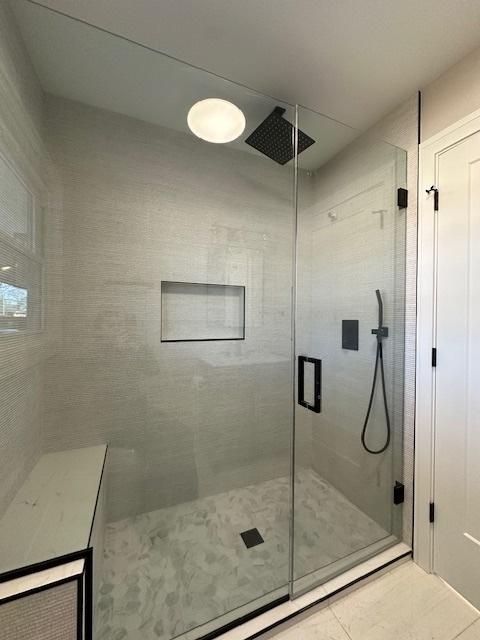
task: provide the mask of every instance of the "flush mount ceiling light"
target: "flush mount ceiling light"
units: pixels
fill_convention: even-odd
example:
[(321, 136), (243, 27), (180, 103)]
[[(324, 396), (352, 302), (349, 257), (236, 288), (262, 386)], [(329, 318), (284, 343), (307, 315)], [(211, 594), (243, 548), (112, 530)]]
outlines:
[(187, 122), (190, 129), (196, 136), (206, 141), (213, 143), (227, 143), (232, 141), (239, 137), (243, 132), (245, 128), (246, 122), (244, 114), (237, 106), (230, 102), (219, 98), (208, 98), (195, 103), (190, 109), (187, 118)]

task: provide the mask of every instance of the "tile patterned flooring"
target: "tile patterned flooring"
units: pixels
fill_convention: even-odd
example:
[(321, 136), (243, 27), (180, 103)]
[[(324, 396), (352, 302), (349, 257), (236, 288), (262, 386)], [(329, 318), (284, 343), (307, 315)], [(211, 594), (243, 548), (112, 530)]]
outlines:
[(409, 561), (351, 593), (335, 601), (331, 605), (278, 633), (267, 636), (273, 640), (480, 640), (480, 612), (473, 608), (436, 576), (427, 574), (413, 562)]
[[(97, 605), (95, 640), (168, 640), (287, 584), (288, 573), (289, 481), (286, 477), (273, 480), (150, 513), (107, 525), (103, 580)], [(388, 533), (350, 502), (340, 493), (311, 470), (300, 470), (296, 477), (296, 521), (295, 552), (296, 574), (303, 575), (311, 570), (333, 562), (386, 537)], [(257, 527), (266, 542), (247, 550), (239, 533)]]

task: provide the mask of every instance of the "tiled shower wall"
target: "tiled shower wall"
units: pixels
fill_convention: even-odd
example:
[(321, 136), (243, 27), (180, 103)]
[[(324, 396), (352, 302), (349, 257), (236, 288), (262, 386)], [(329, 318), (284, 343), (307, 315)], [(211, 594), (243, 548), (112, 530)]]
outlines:
[[(190, 136), (73, 102), (48, 97), (48, 134), (59, 180), (52, 192), (47, 228), (48, 270), (56, 285), (47, 294), (49, 334), (45, 397), (45, 450), (56, 450), (108, 442), (110, 446), (108, 474), (108, 519), (114, 520), (288, 474), (291, 425), (291, 308), (293, 212), (293, 170), (241, 151), (204, 143)], [(246, 285), (246, 341), (161, 343), (161, 280)]]
[[(41, 363), (44, 341), (42, 333), (31, 332), (27, 334), (0, 335), (0, 517), (40, 455), (41, 439), (42, 400)], [(29, 189), (41, 201), (45, 189), (44, 178), (46, 158), (43, 140), (42, 111), (42, 95), (40, 87), (7, 3), (0, 2), (0, 153)], [(0, 242), (4, 242), (9, 252), (10, 238), (0, 238)], [(41, 250), (37, 245), (36, 250), (39, 258)]]

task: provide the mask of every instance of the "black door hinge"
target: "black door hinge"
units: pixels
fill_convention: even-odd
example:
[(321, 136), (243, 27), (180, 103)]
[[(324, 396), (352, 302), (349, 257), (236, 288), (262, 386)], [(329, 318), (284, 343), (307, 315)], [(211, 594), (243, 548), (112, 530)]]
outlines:
[(433, 502), (429, 503), (429, 521), (430, 523), (434, 523), (435, 519), (435, 506)]
[(402, 209), (404, 209), (408, 207), (408, 190), (404, 188), (398, 188), (397, 193), (397, 206)]
[(432, 348), (432, 367), (436, 367), (437, 365), (437, 350), (434, 346), (434, 348)]
[(398, 481), (396, 481), (393, 490), (393, 501), (395, 505), (396, 505), (400, 504), (404, 502), (404, 485)]
[(432, 191), (434, 194), (434, 211), (438, 211), (439, 209), (439, 190), (433, 185), (429, 188), (431, 189), (426, 189), (427, 194), (430, 194)]

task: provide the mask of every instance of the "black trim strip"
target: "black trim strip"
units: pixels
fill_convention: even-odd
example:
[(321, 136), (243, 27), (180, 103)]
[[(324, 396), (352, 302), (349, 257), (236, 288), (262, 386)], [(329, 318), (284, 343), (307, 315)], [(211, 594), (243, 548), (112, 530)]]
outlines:
[[(418, 218), (420, 187), (419, 169), (420, 159), (420, 152), (422, 117), (422, 93), (418, 91), (417, 117), (418, 133), (418, 141), (416, 153), (416, 178), (417, 192), (415, 218), (415, 255), (418, 256), (419, 247), (418, 226)], [(410, 516), (412, 525), (410, 542), (412, 549), (415, 548), (415, 541), (414, 537), (415, 531), (415, 505), (416, 481), (415, 474), (413, 474), (411, 492), (412, 500)], [(418, 260), (416, 260), (415, 271), (415, 280), (414, 284), (415, 290), (415, 328), (418, 324)], [(416, 452), (415, 448), (416, 436), (416, 412), (414, 409), (413, 414), (413, 445), (412, 459), (413, 469), (415, 469), (416, 459)], [(414, 367), (413, 376), (413, 407), (416, 408), (417, 404), (417, 387), (416, 389), (417, 374), (416, 367)], [(418, 348), (418, 338), (417, 331), (415, 331), (414, 342), (414, 352), (416, 355)]]
[(88, 546), (91, 546), (92, 540), (91, 541), (95, 519), (97, 512), (97, 508), (102, 487), (103, 477), (104, 479), (104, 473), (106, 465), (106, 461), (108, 452), (108, 444), (106, 444), (105, 452), (102, 467), (99, 483), (98, 485), (96, 499), (92, 517), (89, 535), (88, 540)]
[(418, 103), (417, 110), (418, 108), (417, 121), (417, 139), (419, 146), (421, 142), (421, 121), (422, 99), (422, 94), (420, 90), (418, 92)]
[(245, 623), (270, 610), (289, 601), (289, 596), (285, 595), (253, 611), (238, 618), (231, 622), (226, 624), (221, 627), (198, 638), (198, 640), (212, 640), (244, 623)]
[(83, 633), (84, 611), (84, 583), (83, 576), (79, 576), (77, 583), (77, 640), (83, 640)]
[(207, 339), (209, 338), (201, 339), (161, 339), (161, 343), (168, 343), (191, 342), (200, 342), (223, 341), (240, 341), (245, 340), (245, 337), (241, 337), (237, 338), (213, 338)]
[(228, 288), (237, 288), (245, 290), (247, 286), (243, 285), (229, 284), (224, 283), (204, 282), (177, 281), (165, 280), (161, 280), (161, 285), (164, 284), (196, 285), (203, 286), (223, 287)]
[(86, 550), (87, 554), (85, 560), (85, 579), (84, 602), (84, 619), (85, 631), (84, 636), (85, 640), (93, 640), (93, 560), (93, 548), (91, 546)]
[(12, 570), (10, 570), (0, 574), (0, 583), (6, 582), (35, 573), (62, 565), (71, 562), (78, 560), (85, 560), (88, 553), (88, 549), (82, 549), (84, 550), (77, 551), (67, 554), (29, 565)]
[(411, 557), (412, 553), (413, 552), (409, 551), (389, 561), (365, 574), (334, 591), (310, 604), (261, 630), (250, 636), (245, 640), (254, 640), (264, 635), (264, 634), (297, 617), (309, 610), (337, 595), (354, 585), (359, 583), (391, 565), (407, 557)]

